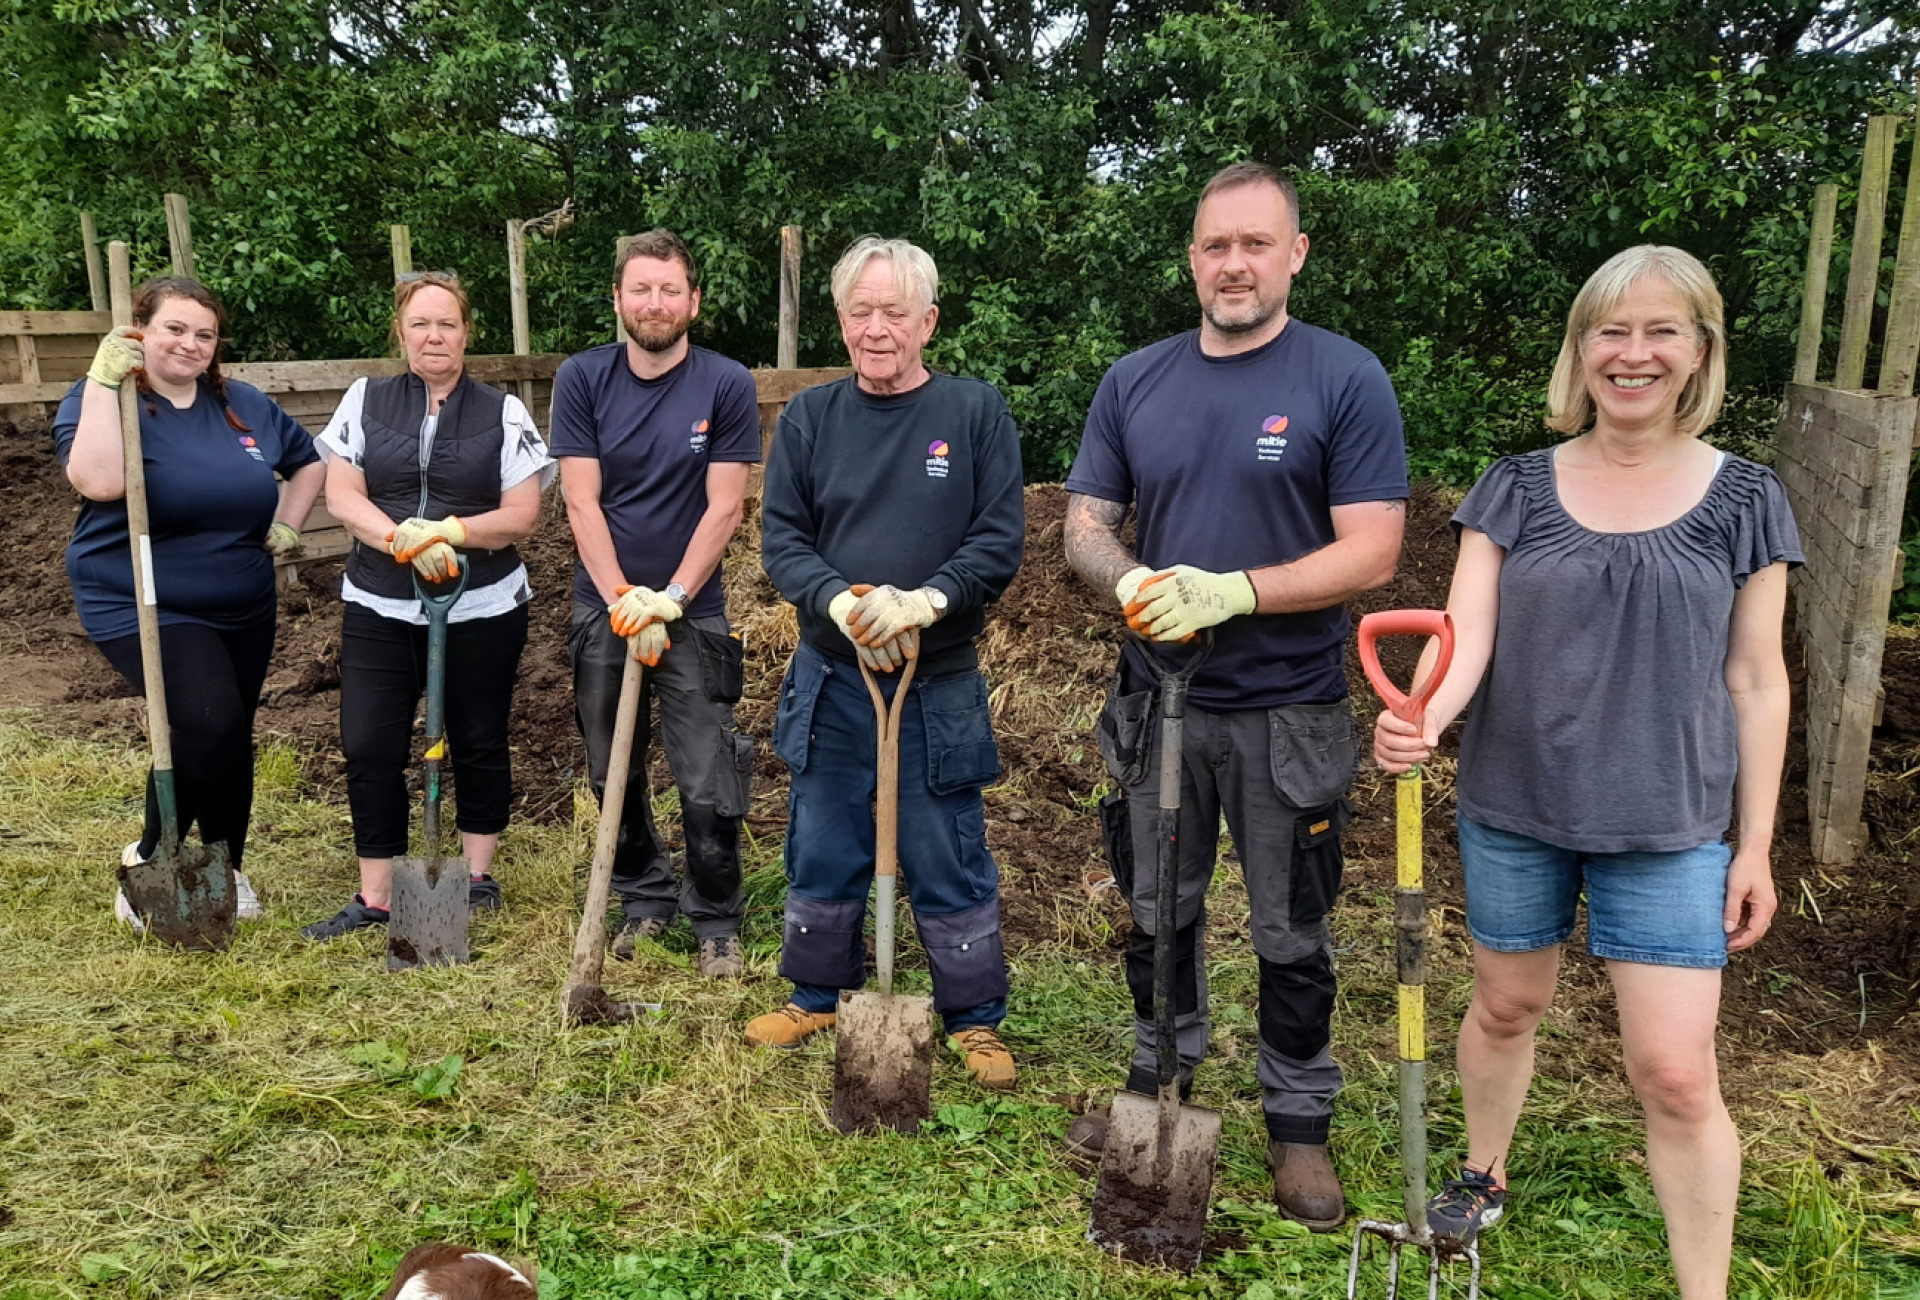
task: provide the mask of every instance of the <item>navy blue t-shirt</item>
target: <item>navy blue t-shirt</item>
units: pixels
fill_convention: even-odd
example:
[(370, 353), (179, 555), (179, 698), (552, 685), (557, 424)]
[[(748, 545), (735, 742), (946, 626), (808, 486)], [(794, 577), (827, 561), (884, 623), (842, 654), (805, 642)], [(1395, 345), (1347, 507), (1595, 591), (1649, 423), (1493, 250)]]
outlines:
[[(685, 360), (657, 380), (640, 380), (628, 365), (624, 342), (593, 347), (566, 360), (554, 382), (549, 445), (553, 456), (598, 459), (602, 478), (600, 503), (626, 581), (661, 591), (668, 585), (707, 508), (706, 477), (710, 463), (757, 463), (761, 458), (757, 401), (753, 378), (744, 366), (709, 350), (691, 346)], [(719, 570), (690, 600), (687, 616), (698, 617), (724, 614), (724, 590)], [(575, 601), (599, 606), (605, 604), (583, 564), (576, 562)]]
[[(275, 475), (287, 476), (319, 459), (311, 436), (267, 396), (249, 384), (227, 381), (228, 404), (249, 432), (233, 430), (203, 378), (194, 403), (183, 411), (156, 394), (142, 394), (138, 403), (159, 620), (162, 624), (194, 623), (219, 628), (240, 627), (272, 612), (275, 600), (273, 563), (263, 546), (280, 498)], [(126, 506), (124, 500), (83, 501), (65, 559), (82, 625), (90, 638), (99, 642), (136, 634), (138, 626)], [(54, 425), (57, 454), (65, 467), (76, 434), (85, 380), (80, 380), (60, 403)]]
[[(1202, 353), (1197, 330), (1176, 336), (1119, 359), (1101, 381), (1067, 485), (1068, 491), (1139, 508), (1136, 555), (1156, 570), (1182, 563), (1218, 573), (1287, 563), (1334, 542), (1332, 506), (1409, 497), (1402, 419), (1389, 379), (1378, 360), (1356, 342), (1293, 319), (1275, 340), (1250, 352), (1218, 358)], [(1336, 701), (1348, 695), (1341, 653), (1351, 624), (1343, 605), (1314, 612), (1238, 616), (1217, 627), (1215, 649), (1191, 686), (1190, 699), (1199, 707), (1220, 711)]]

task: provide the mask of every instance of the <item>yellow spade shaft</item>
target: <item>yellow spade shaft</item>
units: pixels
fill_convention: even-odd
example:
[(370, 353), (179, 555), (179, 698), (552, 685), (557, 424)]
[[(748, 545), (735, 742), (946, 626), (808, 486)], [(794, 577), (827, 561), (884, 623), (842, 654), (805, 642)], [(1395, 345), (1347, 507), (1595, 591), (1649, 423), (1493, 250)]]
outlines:
[(1425, 1114), (1426, 1078), (1424, 975), (1428, 915), (1422, 861), (1423, 827), (1423, 782), (1418, 765), (1397, 779), (1397, 881), (1394, 914), (1398, 995), (1400, 1115), (1404, 1202), (1407, 1226), (1421, 1242), (1427, 1237), (1426, 1202), (1427, 1135)]

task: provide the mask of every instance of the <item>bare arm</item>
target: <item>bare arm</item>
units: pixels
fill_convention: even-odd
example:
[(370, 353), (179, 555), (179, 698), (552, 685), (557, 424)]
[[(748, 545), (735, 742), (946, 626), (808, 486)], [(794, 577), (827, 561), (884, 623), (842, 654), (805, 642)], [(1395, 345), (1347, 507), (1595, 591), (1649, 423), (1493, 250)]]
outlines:
[(1329, 509), (1336, 541), (1293, 561), (1247, 571), (1256, 595), (1255, 612), (1265, 614), (1313, 611), (1338, 605), (1363, 592), (1382, 586), (1393, 579), (1404, 530), (1406, 501), (1396, 500), (1354, 503)]
[(502, 492), (499, 505), (493, 510), (461, 518), (467, 530), (466, 547), (480, 549), (501, 549), (529, 536), (538, 525), (541, 491), (539, 476), (534, 474)]
[[(396, 523), (368, 498), (364, 473), (341, 455), (328, 461), (325, 482), (329, 509), (356, 539), (373, 548), (385, 550)], [(532, 476), (502, 493), (500, 505), (493, 510), (461, 518), (467, 530), (467, 547), (479, 549), (500, 549), (530, 535), (537, 525), (540, 505), (539, 476)]]
[(324, 462), (316, 460), (299, 468), (286, 480), (274, 518), (275, 522), (285, 522), (297, 530), (302, 529), (327, 477), (327, 470)]
[(1065, 554), (1069, 564), (1084, 581), (1104, 595), (1112, 596), (1121, 576), (1140, 566), (1140, 562), (1118, 539), (1128, 508), (1125, 504), (1083, 494), (1069, 494), (1064, 530)]
[(1735, 596), (1724, 677), (1735, 710), (1738, 765), (1735, 783), (1735, 802), (1739, 831), (1739, 847), (1729, 870), (1725, 918), (1729, 951), (1751, 946), (1765, 934), (1776, 906), (1769, 859), (1788, 733), (1790, 689), (1781, 643), (1787, 580), (1785, 563), (1777, 563), (1752, 575)]
[(368, 498), (364, 473), (342, 456), (337, 456), (327, 462), (325, 485), (329, 510), (357, 541), (378, 550), (384, 550), (395, 523)]
[(685, 588), (691, 598), (697, 595), (714, 573), (744, 514), (744, 496), (751, 469), (750, 464), (742, 462), (716, 462), (709, 465), (705, 481), (707, 506), (671, 579)]
[[(89, 379), (85, 382), (75, 436), (69, 449), (66, 473), (69, 481), (84, 498), (96, 501), (120, 500), (125, 494), (125, 465), (118, 392)], [(131, 375), (125, 382), (134, 382)]]
[[(1428, 704), (1423, 729), (1416, 735), (1411, 726), (1383, 711), (1376, 723), (1375, 758), (1387, 772), (1398, 773), (1425, 759), (1443, 730), (1457, 718), (1472, 698), (1491, 658), (1499, 616), (1499, 580), (1506, 552), (1480, 531), (1466, 528), (1462, 534), (1447, 607), (1455, 629), (1455, 653), (1446, 678)], [(1416, 692), (1430, 676), (1438, 655), (1438, 642), (1429, 638), (1407, 693)]]
[(559, 458), (562, 493), (577, 551), (603, 602), (610, 605), (617, 599), (618, 589), (627, 585), (600, 503), (602, 479), (598, 458), (564, 456)]

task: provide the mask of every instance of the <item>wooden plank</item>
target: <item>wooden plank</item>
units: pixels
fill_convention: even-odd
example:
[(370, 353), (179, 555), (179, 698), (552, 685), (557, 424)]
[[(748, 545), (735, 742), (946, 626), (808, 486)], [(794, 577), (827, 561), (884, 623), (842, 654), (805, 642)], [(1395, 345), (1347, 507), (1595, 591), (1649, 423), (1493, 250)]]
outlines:
[[(399, 374), (405, 372), (405, 362), (398, 358), (230, 364), (223, 368), (226, 374), (272, 393), (324, 390), (343, 390), (358, 378)], [(489, 355), (466, 357), (466, 369), (474, 378), (497, 385), (525, 378), (550, 381), (565, 357), (555, 354), (540, 354), (531, 356)]]
[(394, 224), (389, 227), (395, 283), (399, 281), (400, 277), (410, 273), (413, 268), (409, 227), (404, 224)]
[(1876, 292), (1888, 189), (1892, 168), (1895, 133), (1900, 120), (1897, 116), (1876, 116), (1869, 119), (1864, 149), (1856, 221), (1850, 256), (1843, 323), (1834, 387), (1852, 391), (1862, 386)]
[(1804, 275), (1802, 311), (1793, 380), (1797, 383), (1810, 384), (1816, 382), (1826, 303), (1838, 192), (1838, 185), (1829, 183), (1817, 186), (1807, 262)]
[[(513, 349), (515, 354), (525, 356), (531, 353), (529, 308), (527, 295), (526, 248), (523, 221), (510, 218), (506, 223), (506, 232), (509, 268)], [(523, 406), (532, 407), (531, 381), (524, 378), (518, 381), (518, 395)]]
[(97, 351), (101, 336), (93, 334), (55, 334), (23, 333), (15, 337), (33, 339), (43, 368), (49, 360), (64, 359), (68, 360), (85, 358), (89, 363)]
[(196, 268), (192, 244), (187, 200), (183, 195), (168, 193), (163, 196), (172, 265), (172, 272), (175, 276), (196, 277)]
[[(38, 384), (42, 381), (34, 335), (27, 333), (22, 333), (15, 336), (21, 380), (22, 384)], [(33, 418), (46, 418), (45, 405), (36, 403), (31, 409)]]
[(0, 384), (0, 407), (27, 405), (42, 402), (58, 402), (64, 399), (73, 383), (69, 381), (64, 383), (54, 382), (45, 382), (30, 384), (16, 382)]
[(1884, 396), (1905, 397), (1914, 394), (1916, 359), (1920, 357), (1920, 106), (1916, 107), (1915, 139), (1913, 143), (1879, 377), (1878, 392)]
[(37, 335), (70, 334), (92, 335), (97, 339), (112, 329), (111, 313), (103, 311), (0, 311), (0, 334), (32, 333)]
[(80, 221), (85, 259), (88, 276), (91, 307), (96, 312), (106, 313), (110, 311), (105, 272), (102, 264), (93, 214), (89, 212), (81, 212)]
[(802, 250), (802, 229), (797, 226), (788, 225), (781, 228), (780, 237), (779, 307), (776, 366), (780, 370), (793, 370), (798, 368), (797, 356), (800, 303), (800, 274)]
[(804, 389), (843, 378), (853, 373), (850, 367), (820, 367), (801, 369), (757, 369), (752, 372), (755, 381), (757, 402), (762, 405), (783, 404)]

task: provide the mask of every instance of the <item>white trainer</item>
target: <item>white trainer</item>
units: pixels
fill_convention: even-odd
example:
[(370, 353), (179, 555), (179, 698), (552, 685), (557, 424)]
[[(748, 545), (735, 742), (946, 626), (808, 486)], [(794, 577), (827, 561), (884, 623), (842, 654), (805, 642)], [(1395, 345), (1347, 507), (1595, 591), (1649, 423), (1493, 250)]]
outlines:
[(233, 878), (237, 899), (236, 917), (240, 920), (257, 920), (263, 916), (263, 909), (259, 898), (245, 873), (235, 872)]
[[(135, 935), (144, 935), (147, 927), (131, 906), (123, 889), (117, 889), (114, 910), (116, 918), (128, 924)], [(138, 865), (146, 860), (139, 856), (139, 841), (127, 845), (123, 850), (121, 864), (128, 867)]]

